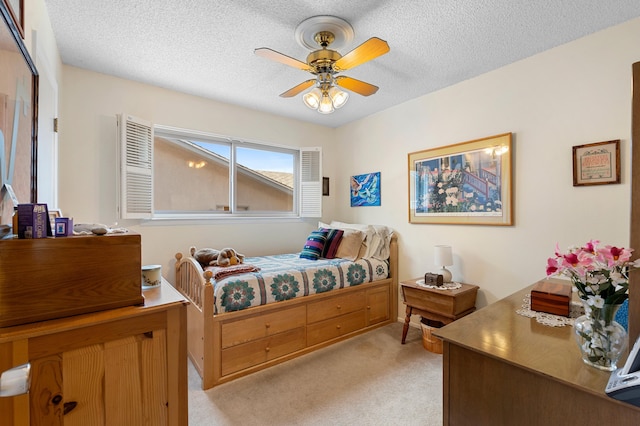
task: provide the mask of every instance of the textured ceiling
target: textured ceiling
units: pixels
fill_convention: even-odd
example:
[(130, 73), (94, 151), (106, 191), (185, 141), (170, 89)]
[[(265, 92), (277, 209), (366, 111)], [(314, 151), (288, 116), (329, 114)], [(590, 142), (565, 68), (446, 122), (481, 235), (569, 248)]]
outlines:
[[(181, 0), (45, 0), (63, 63), (103, 73), (331, 127), (336, 127), (417, 97), (437, 90), (611, 26), (640, 16), (640, 1), (636, 0), (352, 0)], [(294, 98), (279, 98), (279, 94), (313, 76), (305, 72), (254, 55), (254, 48), (268, 47), (304, 62), (309, 51), (296, 42), (294, 32), (299, 22), (316, 15), (334, 15), (349, 21), (355, 32), (353, 43), (339, 50), (343, 55), (374, 35), (387, 41), (391, 49), (389, 53), (342, 74), (379, 86), (379, 91), (368, 98), (353, 93), (344, 108), (325, 116), (305, 107), (299, 95)]]

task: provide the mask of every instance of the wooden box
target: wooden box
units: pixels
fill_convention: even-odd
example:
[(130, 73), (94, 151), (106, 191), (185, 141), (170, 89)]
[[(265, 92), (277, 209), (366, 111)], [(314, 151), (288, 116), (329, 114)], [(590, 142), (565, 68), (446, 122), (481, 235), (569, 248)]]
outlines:
[(63, 238), (19, 239), (0, 240), (0, 327), (4, 327), (139, 304), (143, 303), (141, 284), (141, 238), (139, 234), (127, 233), (99, 236), (72, 236)]
[(558, 280), (542, 280), (535, 284), (531, 291), (531, 310), (569, 317), (570, 312), (570, 305), (572, 288), (571, 284)]

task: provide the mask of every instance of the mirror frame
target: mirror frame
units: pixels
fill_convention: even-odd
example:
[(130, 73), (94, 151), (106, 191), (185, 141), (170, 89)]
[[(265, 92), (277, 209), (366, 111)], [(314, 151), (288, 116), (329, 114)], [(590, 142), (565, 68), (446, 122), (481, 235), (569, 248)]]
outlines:
[[(18, 26), (4, 1), (0, 1), (0, 12), (2, 19), (0, 31), (6, 31), (9, 39), (13, 39), (16, 49), (20, 54), (21, 58), (12, 63), (8, 63), (1, 68), (14, 69), (19, 69), (24, 66), (24, 74), (16, 76), (16, 85), (20, 84), (20, 79), (25, 75), (31, 75), (31, 86), (24, 88), (31, 93), (23, 94), (24, 99), (30, 99), (30, 103), (31, 115), (28, 121), (22, 120), (17, 127), (21, 130), (23, 123), (30, 127), (29, 138), (17, 139), (21, 132), (15, 137), (10, 139), (16, 139), (16, 145), (25, 144), (29, 144), (31, 152), (29, 164), (14, 164), (14, 170), (26, 166), (30, 167), (29, 200), (22, 200), (18, 197), (19, 201), (23, 203), (28, 202), (33, 203), (37, 203), (37, 155), (38, 89), (39, 78), (37, 70), (33, 61), (27, 50), (22, 38)], [(20, 106), (20, 102), (15, 99), (15, 105)], [(8, 176), (8, 169), (7, 171), (7, 177), (13, 178), (15, 176)], [(12, 133), (16, 131), (12, 127)], [(6, 134), (5, 138), (9, 139)]]

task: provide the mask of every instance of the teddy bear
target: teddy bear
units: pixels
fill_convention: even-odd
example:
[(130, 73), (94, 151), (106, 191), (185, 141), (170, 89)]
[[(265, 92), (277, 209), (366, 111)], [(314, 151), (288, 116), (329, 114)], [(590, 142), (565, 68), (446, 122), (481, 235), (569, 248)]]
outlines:
[(203, 248), (196, 251), (195, 247), (191, 247), (191, 253), (193, 258), (200, 263), (201, 266), (204, 267), (217, 264), (218, 258), (220, 251), (216, 249), (208, 248)]
[(223, 248), (218, 254), (216, 266), (225, 267), (243, 263), (244, 259), (244, 255), (237, 252), (232, 248)]

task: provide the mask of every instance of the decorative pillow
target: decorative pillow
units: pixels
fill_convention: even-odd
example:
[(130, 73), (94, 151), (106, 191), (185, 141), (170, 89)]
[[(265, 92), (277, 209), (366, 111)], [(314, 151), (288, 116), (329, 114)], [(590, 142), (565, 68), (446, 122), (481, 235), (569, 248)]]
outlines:
[(328, 259), (332, 259), (336, 257), (336, 253), (342, 238), (344, 232), (343, 230), (322, 228), (321, 231), (327, 231), (327, 239), (325, 243), (324, 248), (322, 252), (321, 257)]
[(363, 241), (366, 235), (361, 231), (350, 229), (343, 230), (343, 235), (337, 250), (335, 257), (342, 258), (354, 261), (358, 258), (361, 246)]
[(323, 251), (327, 238), (327, 231), (316, 230), (311, 232), (300, 254), (300, 258), (304, 258), (312, 260), (317, 260), (321, 255)]

